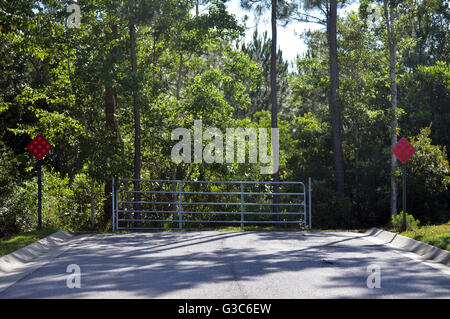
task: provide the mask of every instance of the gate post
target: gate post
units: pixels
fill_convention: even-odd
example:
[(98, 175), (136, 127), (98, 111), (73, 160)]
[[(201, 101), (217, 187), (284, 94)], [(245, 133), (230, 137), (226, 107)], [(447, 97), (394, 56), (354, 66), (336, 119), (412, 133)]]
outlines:
[(113, 176), (112, 178), (112, 196), (112, 200), (111, 204), (112, 210), (112, 231), (114, 234), (115, 230), (115, 181)]
[(311, 224), (312, 226), (311, 219), (311, 204), (312, 206), (311, 197), (311, 179), (309, 176), (308, 181), (308, 202), (309, 218), (309, 228), (311, 231)]
[(243, 184), (241, 181), (240, 185), (241, 191), (241, 228), (243, 231), (244, 227), (244, 191)]
[(179, 181), (179, 229), (182, 229), (182, 193), (183, 189), (182, 186), (182, 181)]
[(118, 179), (114, 189), (115, 191), (115, 196), (114, 194), (115, 200), (115, 206), (114, 206), (116, 211), (115, 222), (116, 222), (115, 229), (118, 230), (119, 228), (118, 223), (119, 215), (118, 217), (119, 209), (119, 201), (118, 190), (120, 186), (120, 179)]

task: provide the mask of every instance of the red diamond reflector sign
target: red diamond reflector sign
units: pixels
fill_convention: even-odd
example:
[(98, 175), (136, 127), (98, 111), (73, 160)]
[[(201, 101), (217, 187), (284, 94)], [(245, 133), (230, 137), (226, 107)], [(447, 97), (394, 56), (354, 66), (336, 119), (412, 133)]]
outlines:
[(28, 151), (37, 159), (40, 160), (47, 155), (47, 153), (54, 147), (40, 134), (38, 134), (27, 146)]
[(391, 150), (392, 153), (395, 154), (398, 159), (404, 164), (405, 164), (416, 151), (416, 150), (407, 139), (403, 137), (397, 143)]

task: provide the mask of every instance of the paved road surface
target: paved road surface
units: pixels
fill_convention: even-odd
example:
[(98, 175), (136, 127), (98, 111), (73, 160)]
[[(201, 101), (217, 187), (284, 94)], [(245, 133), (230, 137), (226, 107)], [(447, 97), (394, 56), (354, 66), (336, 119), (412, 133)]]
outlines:
[[(179, 233), (143, 233), (91, 235), (72, 242), (69, 249), (52, 261), (28, 275), (1, 293), (0, 298), (202, 298), (286, 298), (290, 299), (307, 298), (450, 298), (450, 272), (448, 267), (435, 268), (417, 259), (410, 258), (394, 249), (365, 240), (364, 234), (341, 232), (228, 232), (207, 231)], [(67, 288), (67, 266), (76, 263), (81, 269), (81, 288)], [(368, 289), (367, 282), (369, 265), (375, 265), (380, 269), (381, 288)]]

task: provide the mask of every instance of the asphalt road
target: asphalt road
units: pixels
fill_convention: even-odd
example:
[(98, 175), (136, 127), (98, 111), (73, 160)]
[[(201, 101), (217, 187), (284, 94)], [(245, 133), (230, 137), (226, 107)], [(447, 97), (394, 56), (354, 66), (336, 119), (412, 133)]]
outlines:
[[(435, 268), (416, 258), (410, 258), (397, 250), (366, 240), (363, 234), (344, 232), (231, 232), (206, 231), (179, 233), (139, 233), (90, 235), (71, 242), (71, 247), (53, 260), (20, 280), (0, 294), (0, 298), (173, 298), (177, 299), (192, 298), (256, 298), (283, 298), (292, 299), (315, 298), (450, 298), (450, 274), (448, 267)], [(78, 265), (81, 272), (79, 278), (68, 272), (68, 265)], [(369, 275), (377, 277), (371, 283), (379, 282), (379, 288), (368, 288), (367, 281)], [(80, 288), (69, 288), (68, 283), (76, 284), (78, 279)], [(376, 269), (375, 273), (368, 272), (368, 268)]]

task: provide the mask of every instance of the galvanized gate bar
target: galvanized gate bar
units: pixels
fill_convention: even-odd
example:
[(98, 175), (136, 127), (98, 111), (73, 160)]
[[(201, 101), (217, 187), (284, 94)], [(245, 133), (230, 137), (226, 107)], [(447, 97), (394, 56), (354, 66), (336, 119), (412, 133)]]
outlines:
[[(126, 189), (120, 190), (121, 184), (136, 181), (136, 179), (120, 179), (116, 180), (112, 178), (112, 208), (113, 212), (112, 221), (112, 227), (113, 231), (124, 229), (183, 229), (183, 223), (221, 223), (225, 224), (240, 223), (241, 229), (246, 224), (296, 224), (303, 225), (304, 228), (311, 228), (311, 178), (308, 179), (308, 200), (306, 194), (306, 188), (303, 182), (273, 182), (269, 181), (265, 182), (257, 181), (194, 181), (172, 180), (160, 180), (140, 179), (141, 182), (158, 183), (160, 184), (155, 186), (163, 190), (147, 190), (135, 191)], [(304, 192), (271, 192), (245, 191), (243, 186), (257, 184), (301, 185)], [(240, 186), (240, 192), (228, 191), (199, 191), (183, 190), (183, 184), (234, 184)], [(119, 200), (119, 193), (135, 193), (137, 192), (150, 195), (173, 195), (178, 194), (178, 201), (173, 201), (157, 200), (153, 201), (143, 200), (139, 201)], [(184, 199), (183, 194), (188, 195), (240, 195), (240, 202), (217, 202), (211, 201), (202, 202), (197, 201), (189, 202), (188, 199)], [(262, 195), (267, 196), (279, 195), (284, 196), (302, 196), (300, 202), (292, 200), (288, 202), (274, 203), (270, 203), (261, 201), (257, 202), (245, 202), (245, 195), (252, 196)], [(276, 206), (287, 207), (303, 207), (303, 211), (295, 211), (273, 212), (263, 211), (259, 212), (255, 211), (245, 211), (245, 206)], [(235, 206), (240, 205), (240, 211), (214, 211), (192, 210), (183, 210), (183, 205), (224, 206)], [(150, 205), (174, 205), (178, 208), (174, 210), (143, 209), (139, 210), (120, 209), (120, 204), (133, 204), (138, 203)], [(178, 228), (167, 227), (167, 224), (162, 227), (129, 227), (118, 224), (121, 222), (138, 222), (136, 221), (151, 223), (173, 223), (178, 222)], [(250, 216), (265, 215), (280, 215), (291, 216), (295, 215), (299, 216), (299, 220), (245, 220), (246, 215)], [(240, 214), (240, 220), (220, 220), (190, 219), (188, 215), (235, 215)], [(135, 213), (154, 214), (153, 217), (136, 219), (132, 218), (120, 218), (119, 213)], [(164, 191), (164, 184), (168, 183), (177, 183), (178, 191)], [(157, 214), (172, 214), (172, 219), (162, 216), (160, 220)], [(306, 210), (306, 204), (308, 204), (308, 216)], [(178, 213), (178, 220), (176, 217), (175, 213)]]
[[(184, 209), (183, 213), (188, 214), (234, 214), (255, 215), (302, 215), (305, 213), (303, 212), (279, 212), (281, 213), (273, 212), (244, 212), (246, 211), (240, 212), (242, 211), (236, 212), (227, 212), (205, 211), (185, 211)], [(155, 211), (135, 210), (116, 210), (116, 212), (127, 212), (132, 213), (136, 212), (145, 213), (164, 213), (168, 214), (170, 213), (174, 213), (174, 211)]]
[(238, 183), (249, 184), (282, 184), (280, 185), (287, 184), (299, 184), (304, 185), (303, 182), (287, 181), (274, 182), (272, 181), (199, 181), (177, 180), (164, 180), (142, 179), (120, 179), (120, 181), (131, 181), (152, 182), (157, 182), (172, 183), (176, 182), (191, 183), (197, 183), (218, 184), (234, 184)]
[[(133, 219), (127, 218), (129, 219), (118, 219), (118, 221), (125, 221), (134, 222), (138, 221), (153, 222), (175, 222), (179, 220), (165, 219)], [(221, 220), (223, 221), (218, 221), (216, 222), (223, 223), (267, 223), (271, 224), (276, 223), (273, 221), (249, 221), (243, 220), (245, 221), (237, 220)], [(213, 222), (210, 220), (184, 220), (181, 222), (186, 223), (206, 223)], [(297, 224), (300, 222), (298, 221), (276, 221), (277, 224), (278, 223), (283, 224), (287, 224), (291, 223), (293, 224)], [(125, 227), (121, 227), (117, 229), (133, 229), (133, 227), (123, 228)], [(150, 228), (148, 229), (152, 229), (154, 228)]]
[[(304, 193), (272, 193), (252, 192), (182, 192), (185, 194), (210, 194), (231, 195), (239, 195), (243, 194), (248, 195), (304, 195)], [(133, 193), (154, 194), (179, 194), (179, 192), (161, 191), (139, 191), (125, 190), (124, 193)]]
[[(241, 205), (241, 203), (239, 202), (226, 203), (214, 202), (182, 202), (192, 205), (198, 204), (199, 205)], [(290, 206), (304, 206), (304, 203), (281, 203), (277, 204), (269, 203), (245, 203), (244, 201), (244, 205), (264, 205), (268, 206), (269, 205)], [(148, 204), (173, 204), (177, 202), (168, 202), (162, 201), (164, 202), (157, 201), (159, 202), (137, 201), (136, 202), (130, 201), (118, 201), (119, 204), (125, 203), (129, 203), (131, 204), (135, 203)]]

